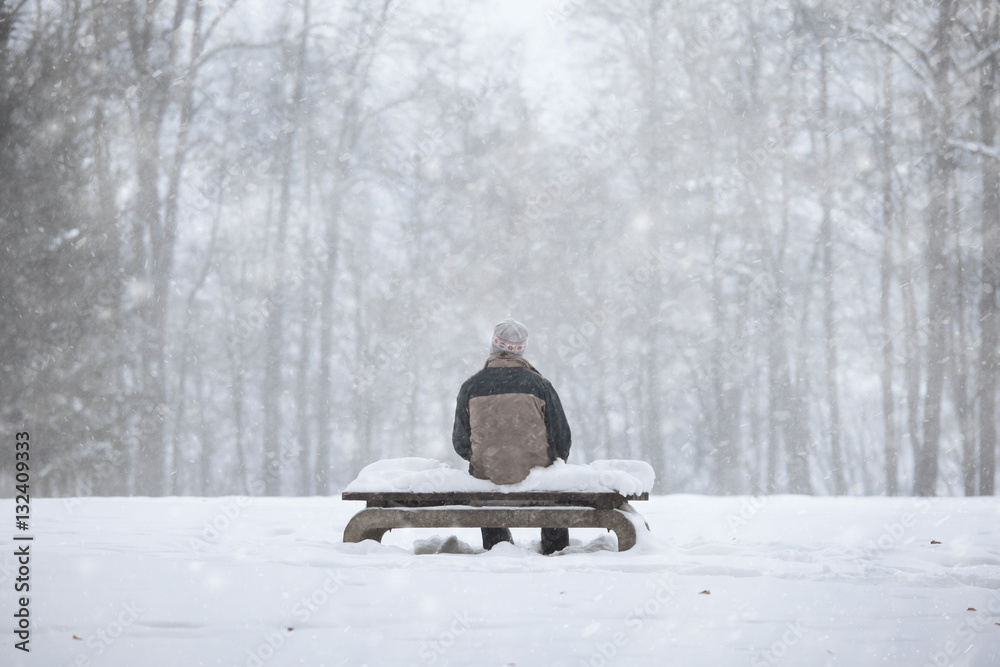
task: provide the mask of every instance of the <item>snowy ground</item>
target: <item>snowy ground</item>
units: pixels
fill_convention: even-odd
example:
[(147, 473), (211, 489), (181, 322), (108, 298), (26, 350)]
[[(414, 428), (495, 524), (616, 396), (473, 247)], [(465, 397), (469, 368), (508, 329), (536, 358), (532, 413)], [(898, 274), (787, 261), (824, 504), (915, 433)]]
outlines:
[(0, 611), (4, 616), (0, 665), (152, 667), (160, 666), (395, 665), (579, 666), (626, 665), (915, 665), (999, 665), (1000, 659), (1000, 503), (997, 499), (724, 498), (669, 496), (633, 504), (647, 517), (653, 533), (630, 552), (616, 553), (614, 536), (595, 530), (573, 530), (571, 552), (547, 558), (538, 553), (537, 530), (515, 530), (516, 546), (501, 545), (491, 552), (418, 555), (414, 551), (479, 551), (478, 531), (433, 529), (392, 531), (383, 543), (341, 544), (343, 526), (362, 504), (330, 499), (33, 499), (30, 571), (30, 654), (16, 650), (12, 619), (17, 607), (13, 545), (0, 558)]

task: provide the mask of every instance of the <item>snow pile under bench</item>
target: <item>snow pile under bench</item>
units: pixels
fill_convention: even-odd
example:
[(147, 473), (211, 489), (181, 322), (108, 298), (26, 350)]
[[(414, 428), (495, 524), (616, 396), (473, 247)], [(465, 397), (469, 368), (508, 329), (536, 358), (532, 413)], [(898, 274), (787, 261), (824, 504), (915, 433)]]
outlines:
[(534, 468), (521, 483), (500, 486), (433, 459), (410, 457), (380, 461), (365, 467), (341, 495), (344, 500), (367, 502), (367, 507), (352, 518), (345, 528), (344, 542), (358, 542), (368, 539), (380, 541), (385, 533), (393, 528), (458, 527), (564, 527), (568, 528), (601, 527), (617, 534), (619, 552), (635, 546), (638, 530), (649, 530), (646, 522), (628, 503), (634, 500), (647, 500), (654, 481), (654, 472), (646, 462), (630, 460), (602, 460), (583, 465), (566, 463), (560, 460), (545, 468)]

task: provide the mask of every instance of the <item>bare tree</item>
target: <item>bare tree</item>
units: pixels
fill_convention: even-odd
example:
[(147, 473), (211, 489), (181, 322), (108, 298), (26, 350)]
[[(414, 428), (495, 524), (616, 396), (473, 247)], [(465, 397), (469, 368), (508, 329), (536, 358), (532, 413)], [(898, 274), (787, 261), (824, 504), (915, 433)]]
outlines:
[[(880, 370), (881, 382), (886, 494), (890, 496), (899, 495), (899, 439), (896, 421), (896, 401), (894, 393), (894, 350), (892, 304), (893, 275), (894, 271), (893, 237), (894, 217), (893, 194), (893, 174), (895, 167), (893, 156), (894, 84), (891, 53), (882, 49), (879, 60), (880, 74), (882, 81), (882, 104), (879, 140), (879, 153), (881, 173), (881, 215), (883, 227), (883, 241), (880, 265), (879, 318), (882, 354)], [(891, 24), (894, 19), (895, 0), (887, 0), (882, 18), (883, 24)]]
[(978, 308), (981, 331), (976, 390), (979, 402), (979, 495), (991, 495), (995, 493), (996, 452), (997, 446), (996, 416), (997, 380), (1000, 369), (1000, 282), (1000, 156), (997, 152), (995, 95), (1000, 85), (1000, 67), (996, 46), (1000, 41), (1000, 13), (994, 3), (983, 1), (982, 6), (982, 24), (983, 47), (991, 52), (982, 64), (981, 86), (978, 98), (979, 107), (980, 141), (990, 154), (982, 158), (982, 217), (981, 221), (982, 249), (980, 294)]
[(926, 496), (935, 495), (938, 476), (941, 427), (941, 410), (945, 371), (947, 366), (946, 319), (949, 312), (945, 248), (950, 222), (948, 203), (954, 167), (953, 150), (950, 144), (953, 128), (949, 96), (953, 66), (952, 59), (952, 34), (956, 5), (955, 0), (943, 0), (939, 6), (931, 46), (925, 53), (930, 69), (931, 96), (925, 102), (931, 124), (929, 130), (932, 167), (928, 176), (929, 198), (925, 222), (927, 236), (925, 254), (928, 277), (927, 308), (927, 369), (923, 437), (916, 459), (914, 494)]

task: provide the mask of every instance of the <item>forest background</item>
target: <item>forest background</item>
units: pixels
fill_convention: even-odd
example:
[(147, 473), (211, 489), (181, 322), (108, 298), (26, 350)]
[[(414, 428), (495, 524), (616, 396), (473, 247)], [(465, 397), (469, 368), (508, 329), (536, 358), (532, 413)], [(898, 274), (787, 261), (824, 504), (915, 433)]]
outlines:
[[(455, 398), (461, 382), (483, 364), (493, 323), (512, 314), (532, 331), (528, 357), (559, 391), (575, 435), (570, 462), (636, 457), (654, 465), (658, 492), (970, 495), (995, 493), (1000, 255), (1000, 98), (1000, 10), (995, 0), (928, 0), (740, 2), (566, 0), (546, 3), (188, 0), (0, 0), (0, 416), (5, 432), (30, 431), (33, 493), (44, 495), (336, 494), (369, 461), (420, 455), (461, 464), (449, 445)], [(0, 493), (13, 494), (13, 456), (0, 458)]]

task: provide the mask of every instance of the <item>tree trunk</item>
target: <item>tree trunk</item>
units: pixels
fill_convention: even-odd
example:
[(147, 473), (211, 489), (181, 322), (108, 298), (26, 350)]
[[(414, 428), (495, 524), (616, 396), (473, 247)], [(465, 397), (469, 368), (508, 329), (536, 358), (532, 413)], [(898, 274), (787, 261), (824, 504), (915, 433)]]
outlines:
[(141, 324), (137, 332), (139, 340), (139, 420), (134, 493), (151, 496), (161, 496), (164, 482), (165, 444), (163, 424), (156, 412), (158, 406), (164, 403), (166, 394), (163, 384), (163, 347), (165, 340), (163, 329), (166, 324), (166, 295), (158, 292), (165, 284), (165, 245), (160, 234), (160, 198), (158, 193), (159, 161), (158, 131), (159, 123), (152, 111), (141, 111), (136, 151), (137, 167), (136, 221), (133, 229), (134, 267), (133, 280), (136, 287), (136, 296), (141, 302), (136, 311)]
[[(810, 453), (813, 446), (811, 438), (809, 406), (808, 357), (808, 346), (807, 325), (809, 321), (810, 299), (811, 288), (807, 286), (803, 291), (803, 300), (800, 314), (800, 325), (794, 375), (789, 368), (788, 418), (785, 425), (786, 468), (788, 479), (788, 492), (794, 494), (813, 494), (810, 467)], [(816, 269), (817, 253), (813, 253), (806, 275), (811, 277)]]
[[(187, 0), (177, 0), (174, 6), (165, 62), (154, 73), (150, 60), (153, 44), (160, 36), (154, 33), (155, 23), (146, 8), (130, 2), (122, 12), (126, 18), (132, 68), (137, 80), (135, 102), (138, 125), (136, 129), (136, 220), (133, 242), (135, 267), (133, 275), (145, 287), (144, 302), (139, 310), (143, 326), (141, 333), (143, 356), (142, 367), (143, 417), (141, 422), (138, 449), (139, 457), (135, 490), (147, 495), (161, 495), (167, 482), (165, 465), (168, 460), (166, 416), (170, 410), (167, 375), (167, 332), (171, 282), (178, 224), (178, 207), (180, 175), (186, 157), (188, 132), (193, 111), (192, 93), (195, 62), (202, 49), (200, 27), (202, 5), (198, 4), (195, 10), (190, 59), (179, 94), (173, 91), (173, 77), (177, 75), (179, 35), (187, 9)], [(165, 201), (161, 201), (159, 190), (161, 175), (161, 132), (172, 103), (179, 103), (179, 121), (171, 169), (166, 173), (167, 189)]]
[(784, 314), (780, 298), (776, 297), (772, 299), (771, 332), (768, 342), (769, 407), (768, 430), (767, 480), (765, 489), (769, 493), (776, 493), (780, 490), (779, 481), (783, 478), (787, 479), (787, 473), (783, 474), (779, 472), (778, 468), (782, 437), (785, 432), (784, 426), (789, 417), (788, 398), (789, 394), (787, 342), (784, 333)]
[[(884, 103), (882, 119), (881, 160), (882, 181), (881, 186), (881, 203), (884, 239), (880, 264), (880, 289), (879, 312), (882, 346), (881, 371), (881, 383), (883, 430), (885, 457), (885, 487), (887, 496), (899, 495), (899, 437), (896, 425), (895, 402), (893, 387), (894, 379), (894, 351), (891, 296), (893, 277), (893, 258), (892, 245), (893, 223), (893, 192), (892, 177), (894, 166), (892, 147), (893, 141), (894, 85), (892, 73), (892, 55), (883, 50), (881, 61)], [(885, 26), (892, 23), (894, 11), (894, 0), (889, 0), (884, 20)]]
[(273, 265), (275, 280), (268, 312), (265, 347), (265, 368), (263, 413), (262, 474), (266, 496), (280, 495), (282, 465), (293, 459), (288, 444), (282, 442), (281, 398), (284, 386), (282, 367), (284, 358), (285, 302), (287, 288), (286, 265), (287, 230), (291, 213), (291, 192), (295, 169), (296, 137), (298, 133), (299, 107), (303, 94), (305, 75), (305, 62), (309, 36), (310, 9), (309, 0), (305, 0), (302, 11), (302, 28), (294, 64), (295, 77), (292, 90), (281, 94), (291, 96), (286, 101), (283, 119), (290, 129), (282, 128), (284, 140), (281, 145), (282, 170), (276, 234), (273, 247), (275, 259)]
[(710, 388), (712, 396), (711, 434), (712, 456), (715, 462), (716, 484), (718, 494), (734, 494), (742, 491), (740, 446), (738, 429), (742, 389), (741, 383), (735, 381), (737, 366), (742, 360), (735, 357), (727, 345), (727, 335), (724, 309), (725, 305), (722, 283), (724, 270), (720, 263), (722, 231), (715, 231), (713, 241), (712, 282), (713, 310), (713, 334)]
[(660, 281), (661, 275), (659, 270), (654, 270), (651, 279), (649, 299), (649, 311), (651, 318), (647, 332), (648, 362), (646, 369), (647, 390), (643, 438), (643, 449), (656, 475), (655, 485), (657, 492), (664, 493), (669, 483), (662, 431), (662, 390), (660, 378), (662, 360), (659, 347), (661, 343), (659, 316), (661, 295)]
[[(967, 271), (959, 254), (955, 268), (956, 275), (954, 333), (949, 339), (949, 354), (952, 379), (951, 384), (954, 409), (959, 427), (962, 459), (960, 463), (963, 483), (963, 491), (966, 496), (976, 495), (977, 475), (973, 408), (974, 404), (969, 394), (968, 368), (971, 364), (967, 350), (969, 346), (966, 330), (965, 314), (967, 306), (967, 300), (961, 287), (962, 277)], [(961, 247), (961, 238), (956, 240), (956, 247)]]
[[(790, 207), (791, 196), (788, 158), (782, 161), (782, 192), (781, 233), (770, 248), (771, 262), (770, 271), (774, 281), (774, 293), (769, 297), (768, 312), (769, 332), (767, 348), (769, 385), (768, 389), (769, 399), (767, 469), (766, 493), (775, 493), (779, 491), (779, 482), (783, 477), (787, 482), (787, 473), (779, 472), (778, 466), (782, 447), (782, 436), (786, 434), (785, 426), (790, 414), (788, 402), (790, 394), (786, 304), (785, 257), (790, 231)], [(790, 139), (786, 136), (783, 143), (787, 146)]]
[(276, 225), (276, 234), (272, 243), (274, 260), (272, 264), (274, 275), (273, 288), (266, 290), (268, 295), (264, 353), (264, 375), (262, 405), (263, 422), (260, 466), (265, 496), (275, 496), (280, 494), (281, 465), (285, 458), (283, 454), (286, 446), (281, 437), (281, 397), (284, 385), (282, 369), (284, 354), (282, 342), (285, 326), (284, 318), (286, 241), (290, 201), (290, 185), (292, 165), (293, 142), (289, 133), (283, 143), (283, 169)]
[(920, 496), (935, 496), (938, 477), (942, 398), (947, 361), (946, 330), (945, 321), (949, 318), (945, 245), (950, 220), (948, 206), (951, 177), (954, 167), (952, 149), (948, 143), (952, 136), (952, 119), (948, 110), (951, 64), (950, 30), (955, 11), (954, 0), (942, 0), (935, 32), (935, 40), (931, 53), (935, 100), (928, 100), (928, 104), (935, 102), (940, 108), (931, 131), (931, 145), (933, 160), (933, 171), (930, 177), (926, 224), (927, 235), (925, 257), (928, 276), (927, 309), (927, 370), (923, 438), (916, 462), (915, 471), (914, 494)]
[[(982, 279), (979, 296), (979, 318), (981, 329), (981, 342), (979, 354), (977, 390), (979, 404), (979, 495), (993, 495), (995, 491), (996, 454), (997, 442), (996, 417), (997, 382), (1000, 340), (1000, 313), (998, 309), (998, 296), (1000, 292), (1000, 161), (984, 156), (982, 169), (983, 187), (982, 222)], [(995, 52), (984, 65), (983, 84), (979, 99), (979, 110), (982, 144), (995, 147), (996, 129), (994, 100), (1000, 75), (1000, 63)], [(995, 4), (986, 0), (983, 4), (988, 26), (986, 44), (993, 44), (1000, 40), (1000, 15)]]
[[(789, 383), (790, 387), (794, 386), (794, 395), (789, 398), (789, 416), (785, 427), (786, 465), (788, 484), (788, 493), (809, 495), (813, 494), (810, 469), (810, 451), (811, 447), (809, 423), (808, 386), (804, 368), (799, 366), (793, 384)], [(800, 341), (799, 361), (804, 363), (806, 343)]]
[(321, 274), (320, 305), (319, 364), (316, 416), (317, 421), (316, 442), (316, 458), (314, 478), (316, 494), (322, 496), (328, 495), (330, 491), (330, 452), (332, 445), (332, 433), (331, 422), (333, 410), (332, 363), (334, 332), (334, 283), (336, 276), (339, 232), (340, 198), (339, 194), (342, 184), (338, 183), (332, 186), (337, 189), (337, 194), (333, 199), (333, 206), (327, 206), (325, 221), (326, 262)]
[[(307, 314), (312, 310), (312, 296), (308, 275), (301, 286), (300, 303), (301, 313), (300, 317), (301, 327), (299, 334), (298, 359), (296, 370), (296, 425), (299, 475), (293, 492), (297, 495), (307, 496), (311, 494), (312, 479), (310, 423), (309, 415), (310, 397), (310, 375), (312, 347), (312, 334), (313, 328)], [(301, 257), (309, 257), (312, 245), (309, 241), (310, 228), (304, 224), (301, 251)]]
[(822, 248), (823, 282), (823, 317), (826, 336), (825, 347), (827, 366), (826, 381), (830, 415), (831, 473), (833, 480), (833, 492), (837, 495), (846, 495), (846, 489), (841, 448), (841, 422), (838, 383), (839, 371), (833, 283), (834, 278), (832, 220), (832, 186), (829, 181), (832, 171), (828, 91), (827, 82), (827, 60), (825, 43), (820, 44), (820, 106), (821, 130), (823, 137), (823, 159), (824, 181), (821, 203), (822, 213), (820, 235)]
[(211, 421), (207, 415), (210, 404), (205, 395), (205, 381), (203, 375), (203, 368), (200, 363), (197, 368), (195, 380), (196, 392), (195, 396), (198, 406), (198, 430), (200, 445), (200, 451), (198, 471), (198, 482), (199, 494), (204, 497), (212, 494), (215, 490), (212, 484), (212, 454), (215, 449), (213, 445), (213, 431), (210, 425)]

